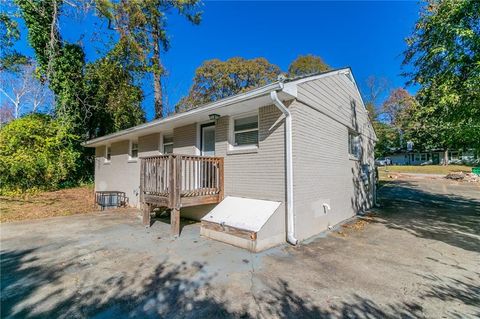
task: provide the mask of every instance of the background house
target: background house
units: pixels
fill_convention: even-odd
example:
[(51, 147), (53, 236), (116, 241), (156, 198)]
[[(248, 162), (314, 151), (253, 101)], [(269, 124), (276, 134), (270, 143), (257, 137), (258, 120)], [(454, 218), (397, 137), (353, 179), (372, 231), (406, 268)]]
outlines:
[[(435, 165), (444, 164), (445, 151), (440, 149), (427, 151), (413, 151), (400, 150), (389, 155), (387, 157), (391, 159), (391, 165), (428, 165), (432, 164)], [(448, 150), (448, 164), (473, 164), (478, 163), (478, 158), (474, 150)]]

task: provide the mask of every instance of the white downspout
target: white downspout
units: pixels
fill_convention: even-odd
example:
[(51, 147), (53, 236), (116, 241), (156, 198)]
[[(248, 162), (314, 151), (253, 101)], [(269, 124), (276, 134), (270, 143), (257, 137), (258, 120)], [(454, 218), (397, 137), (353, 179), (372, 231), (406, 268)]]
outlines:
[(282, 111), (285, 116), (286, 149), (286, 172), (287, 194), (287, 240), (290, 244), (295, 245), (299, 242), (295, 237), (295, 219), (293, 193), (294, 190), (293, 185), (293, 163), (292, 140), (292, 123), (291, 114), (287, 107), (281, 102), (278, 96), (276, 91), (272, 91), (270, 94), (271, 99), (277, 108)]

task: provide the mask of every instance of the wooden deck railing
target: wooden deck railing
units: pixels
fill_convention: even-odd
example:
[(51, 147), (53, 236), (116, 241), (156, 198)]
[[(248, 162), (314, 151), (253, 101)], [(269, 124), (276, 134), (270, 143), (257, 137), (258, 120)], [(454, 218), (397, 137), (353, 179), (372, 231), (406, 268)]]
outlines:
[[(140, 198), (141, 202), (144, 207), (144, 223), (150, 224), (149, 214), (152, 208), (160, 206), (172, 209), (172, 215), (177, 214), (181, 207), (206, 204), (217, 203), (223, 199), (224, 186), (223, 188), (224, 166), (223, 158), (215, 157), (171, 154), (169, 155), (154, 156), (141, 158), (140, 185)], [(172, 217), (172, 226), (174, 221)]]

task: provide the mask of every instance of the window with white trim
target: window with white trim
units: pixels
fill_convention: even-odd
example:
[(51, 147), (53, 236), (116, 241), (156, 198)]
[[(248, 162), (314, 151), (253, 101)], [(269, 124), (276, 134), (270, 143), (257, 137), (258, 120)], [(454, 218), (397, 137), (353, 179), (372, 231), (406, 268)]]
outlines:
[(349, 155), (355, 159), (359, 159), (361, 154), (360, 144), (360, 140), (359, 135), (353, 132), (349, 132), (348, 137), (348, 147)]
[(109, 145), (107, 145), (105, 149), (105, 162), (107, 162), (107, 163), (111, 161), (111, 146)]
[(259, 127), (258, 114), (253, 115), (249, 115), (244, 117), (233, 118), (233, 129), (232, 144), (234, 147), (251, 146), (258, 146)]
[(172, 154), (173, 152), (173, 136), (164, 135), (163, 138), (163, 145), (162, 154)]
[(138, 142), (134, 141), (130, 141), (129, 159), (132, 160), (136, 160), (138, 157)]

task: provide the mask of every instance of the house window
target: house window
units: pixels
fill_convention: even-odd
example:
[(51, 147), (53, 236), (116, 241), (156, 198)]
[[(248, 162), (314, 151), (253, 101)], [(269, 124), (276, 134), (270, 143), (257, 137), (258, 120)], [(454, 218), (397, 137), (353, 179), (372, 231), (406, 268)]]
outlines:
[(426, 161), (427, 160), (426, 155), (427, 154), (423, 153), (421, 155), (421, 161)]
[(360, 157), (360, 139), (358, 134), (351, 132), (349, 132), (348, 139), (348, 145), (349, 155), (354, 158), (357, 159), (361, 158)]
[(162, 154), (172, 154), (173, 152), (173, 136), (163, 136), (163, 147)]
[(258, 124), (258, 114), (244, 117), (235, 118), (233, 121), (233, 146), (258, 146), (258, 137), (259, 133)]
[(138, 143), (136, 142), (131, 141), (130, 143), (130, 147), (129, 158), (131, 160), (136, 160), (138, 157)]
[(450, 154), (449, 159), (452, 160), (458, 160), (459, 156), (459, 153), (457, 152), (450, 152)]
[(107, 146), (106, 147), (105, 162), (110, 162), (111, 160), (111, 146), (109, 145)]

